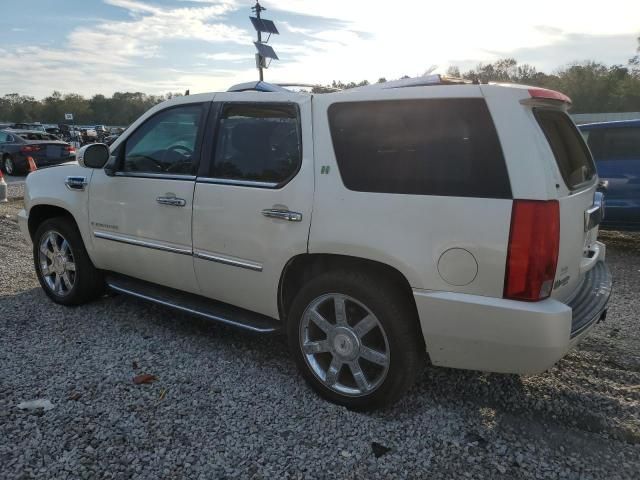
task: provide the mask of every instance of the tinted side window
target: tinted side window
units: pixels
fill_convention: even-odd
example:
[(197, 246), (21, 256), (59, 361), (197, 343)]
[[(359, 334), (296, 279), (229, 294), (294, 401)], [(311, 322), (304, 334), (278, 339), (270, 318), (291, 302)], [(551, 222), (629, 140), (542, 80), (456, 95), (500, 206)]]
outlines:
[(229, 104), (224, 107), (219, 123), (212, 176), (216, 178), (275, 183), (280, 184), (291, 178), (299, 168), (301, 160), (300, 126), (297, 106), (285, 104), (276, 105), (262, 104)]
[(557, 165), (568, 188), (573, 189), (593, 179), (596, 173), (595, 166), (583, 138), (568, 115), (560, 110), (535, 109), (534, 114), (547, 139), (555, 157)]
[(493, 198), (511, 198), (511, 188), (502, 151), (494, 125), (484, 99), (429, 99), (336, 103), (329, 107), (329, 122), (336, 158), (344, 184), (350, 190), (371, 192)]
[(623, 127), (619, 128), (595, 129), (590, 132), (588, 140), (588, 144), (596, 161), (619, 160), (629, 160), (633, 159), (640, 160), (640, 127)]
[(121, 171), (128, 172), (135, 172), (169, 174), (192, 174), (197, 158), (196, 152), (197, 138), (203, 110), (202, 104), (196, 105), (188, 105), (167, 109), (151, 117), (136, 130), (126, 141)]

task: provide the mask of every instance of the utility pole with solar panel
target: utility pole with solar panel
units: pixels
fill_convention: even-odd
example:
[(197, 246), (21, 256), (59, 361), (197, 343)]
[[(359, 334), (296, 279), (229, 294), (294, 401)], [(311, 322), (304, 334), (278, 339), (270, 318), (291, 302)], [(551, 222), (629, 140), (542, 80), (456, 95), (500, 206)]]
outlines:
[[(278, 57), (272, 47), (267, 44), (272, 34), (279, 34), (279, 33), (273, 21), (261, 18), (261, 12), (267, 10), (259, 4), (259, 0), (251, 10), (255, 13), (255, 17), (249, 17), (257, 33), (257, 40), (254, 44), (257, 50), (256, 56), (256, 66), (259, 72), (259, 80), (263, 82), (263, 69), (268, 68), (270, 63), (274, 59), (278, 60)], [(262, 33), (268, 34), (267, 40), (263, 41), (262, 38)]]

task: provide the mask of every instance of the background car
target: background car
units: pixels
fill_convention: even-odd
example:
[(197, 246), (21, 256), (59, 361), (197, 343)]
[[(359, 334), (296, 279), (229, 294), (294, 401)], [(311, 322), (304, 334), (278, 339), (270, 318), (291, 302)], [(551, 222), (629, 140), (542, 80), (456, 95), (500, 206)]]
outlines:
[(103, 140), (103, 143), (110, 146), (119, 136), (120, 135), (108, 135), (110, 136), (106, 136)]
[(67, 143), (59, 140), (54, 136), (50, 134), (26, 130), (0, 130), (0, 166), (7, 175), (17, 175), (26, 173), (28, 169), (28, 157), (32, 157), (37, 167), (56, 165), (75, 160), (75, 148)]
[(46, 133), (46, 131), (43, 125), (39, 123), (13, 123), (10, 128), (16, 130), (23, 130), (36, 131)]
[(596, 162), (598, 173), (601, 179), (608, 181), (608, 187), (605, 197), (606, 201), (605, 216), (603, 227), (625, 230), (640, 230), (640, 119), (587, 124), (579, 126)]
[(59, 127), (54, 126), (50, 126), (45, 128), (46, 132), (59, 138), (60, 139), (61, 139), (63, 134)]
[(81, 132), (82, 142), (84, 144), (96, 142), (98, 139), (98, 134), (96, 130), (92, 127), (81, 127), (80, 132)]

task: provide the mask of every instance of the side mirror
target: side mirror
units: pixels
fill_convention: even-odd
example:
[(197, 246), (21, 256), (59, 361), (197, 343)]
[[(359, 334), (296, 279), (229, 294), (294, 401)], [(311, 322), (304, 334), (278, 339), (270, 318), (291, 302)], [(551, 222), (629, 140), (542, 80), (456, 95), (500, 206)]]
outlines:
[(106, 144), (98, 143), (92, 143), (81, 148), (76, 154), (76, 158), (80, 166), (91, 168), (97, 168), (95, 169), (103, 168), (109, 159), (109, 148)]

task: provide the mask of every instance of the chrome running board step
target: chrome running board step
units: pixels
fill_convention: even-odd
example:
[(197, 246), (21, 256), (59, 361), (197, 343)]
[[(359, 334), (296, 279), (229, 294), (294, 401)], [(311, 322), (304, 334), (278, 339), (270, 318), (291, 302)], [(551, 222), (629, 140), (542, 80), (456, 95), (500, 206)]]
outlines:
[(259, 333), (269, 333), (278, 331), (281, 326), (280, 322), (270, 317), (197, 295), (188, 293), (125, 276), (117, 274), (107, 274), (106, 282), (109, 288), (117, 292), (129, 295), (197, 316), (235, 327)]

